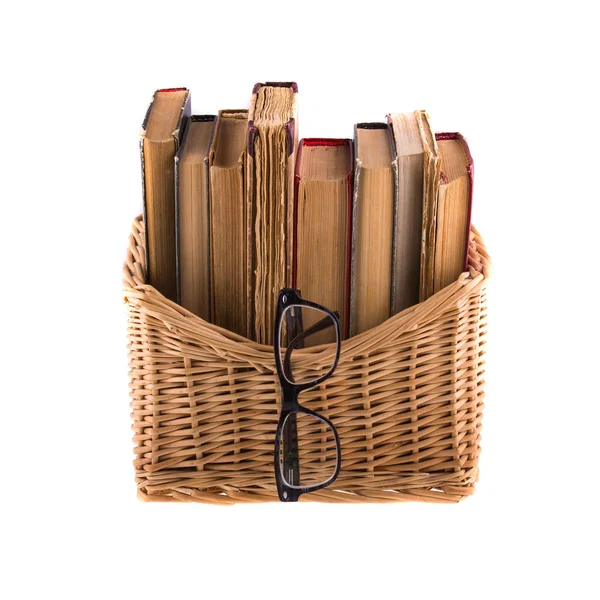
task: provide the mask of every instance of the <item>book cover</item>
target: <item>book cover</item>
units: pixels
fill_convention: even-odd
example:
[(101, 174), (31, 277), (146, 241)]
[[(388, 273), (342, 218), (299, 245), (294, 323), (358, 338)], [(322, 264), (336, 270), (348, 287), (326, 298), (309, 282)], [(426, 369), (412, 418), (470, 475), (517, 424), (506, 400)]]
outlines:
[[(140, 149), (143, 207), (146, 241), (145, 245), (147, 280), (169, 299), (177, 301), (175, 206), (174, 159), (191, 112), (190, 95), (189, 90), (182, 88), (163, 88), (155, 91), (144, 118), (140, 134)], [(169, 133), (168, 144), (163, 140), (154, 140), (148, 132), (151, 121), (163, 119), (168, 115), (152, 114), (160, 95), (163, 97), (167, 94), (177, 94), (177, 98), (182, 96), (182, 100), (176, 108), (177, 112), (174, 122), (174, 126)]]

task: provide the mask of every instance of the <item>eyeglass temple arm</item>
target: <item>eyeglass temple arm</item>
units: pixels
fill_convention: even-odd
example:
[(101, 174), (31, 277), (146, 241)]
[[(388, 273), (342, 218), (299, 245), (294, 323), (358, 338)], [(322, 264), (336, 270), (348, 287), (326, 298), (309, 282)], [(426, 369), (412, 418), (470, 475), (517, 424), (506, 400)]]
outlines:
[[(294, 337), (287, 347), (284, 359), (284, 370), (289, 379), (292, 375), (290, 365), (291, 354), (293, 350), (299, 348), (304, 339), (310, 335), (315, 334), (333, 325), (332, 319), (328, 316), (322, 319), (306, 330), (300, 333)], [(339, 312), (334, 310), (334, 314), (338, 320), (339, 318)]]

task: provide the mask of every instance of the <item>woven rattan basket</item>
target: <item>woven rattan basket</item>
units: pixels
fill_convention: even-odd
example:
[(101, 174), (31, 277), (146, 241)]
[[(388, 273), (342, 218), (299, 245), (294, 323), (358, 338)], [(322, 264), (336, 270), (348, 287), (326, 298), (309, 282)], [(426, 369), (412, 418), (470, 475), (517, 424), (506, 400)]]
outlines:
[[(486, 317), (485, 293), (489, 274), (489, 258), (478, 231), (472, 228), (468, 269), (457, 281), (426, 301), (400, 313), (375, 328), (343, 342), (339, 364), (332, 377), (316, 389), (303, 393), (300, 402), (332, 420), (340, 436), (343, 465), (334, 486), (301, 496), (301, 501), (348, 502), (432, 501), (456, 502), (473, 493), (478, 476), (479, 441), (483, 406)], [(274, 439), (278, 418), (279, 387), (272, 348), (258, 344), (206, 322), (164, 297), (145, 282), (143, 219), (135, 219), (124, 270), (130, 361), (130, 390), (136, 458), (134, 464), (139, 497), (148, 501), (191, 501), (224, 504), (277, 500), (273, 461)], [(333, 348), (322, 351), (303, 350), (307, 361), (326, 361)]]

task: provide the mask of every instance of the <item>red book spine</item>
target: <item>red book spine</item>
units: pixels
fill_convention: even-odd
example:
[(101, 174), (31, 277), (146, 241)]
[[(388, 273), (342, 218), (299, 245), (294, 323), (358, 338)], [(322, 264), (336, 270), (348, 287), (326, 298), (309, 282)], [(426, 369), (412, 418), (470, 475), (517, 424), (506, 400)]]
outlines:
[(163, 88), (158, 90), (158, 92), (172, 92), (187, 91), (187, 88), (183, 87), (178, 87), (174, 88)]

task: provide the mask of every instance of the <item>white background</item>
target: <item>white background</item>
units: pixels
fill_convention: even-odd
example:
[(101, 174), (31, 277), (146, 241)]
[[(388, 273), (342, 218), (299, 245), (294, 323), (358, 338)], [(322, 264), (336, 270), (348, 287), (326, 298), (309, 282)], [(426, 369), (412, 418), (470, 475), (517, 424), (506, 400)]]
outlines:
[[(393, 598), (598, 598), (599, 368), (598, 292), (599, 160), (598, 29), (591, 3), (385, 3), (372, 0), (361, 5), (303, 2), (281, 3), (21, 3), (3, 9), (0, 40), (2, 55), (1, 289), (0, 482), (0, 595), (4, 598)], [(453, 506), (409, 504), (363, 506), (261, 505), (222, 508), (202, 505), (144, 504), (136, 500), (127, 385), (126, 313), (121, 294), (121, 271), (131, 220), (142, 208), (137, 133), (155, 87), (189, 86), (196, 114), (247, 106), (254, 82), (291, 79), (298, 82), (300, 135), (351, 137), (354, 122), (383, 119), (386, 113), (428, 109), (435, 131), (461, 131), (469, 141), (476, 167), (474, 219), (495, 262), (489, 302), (488, 379), (480, 481), (475, 496)]]

